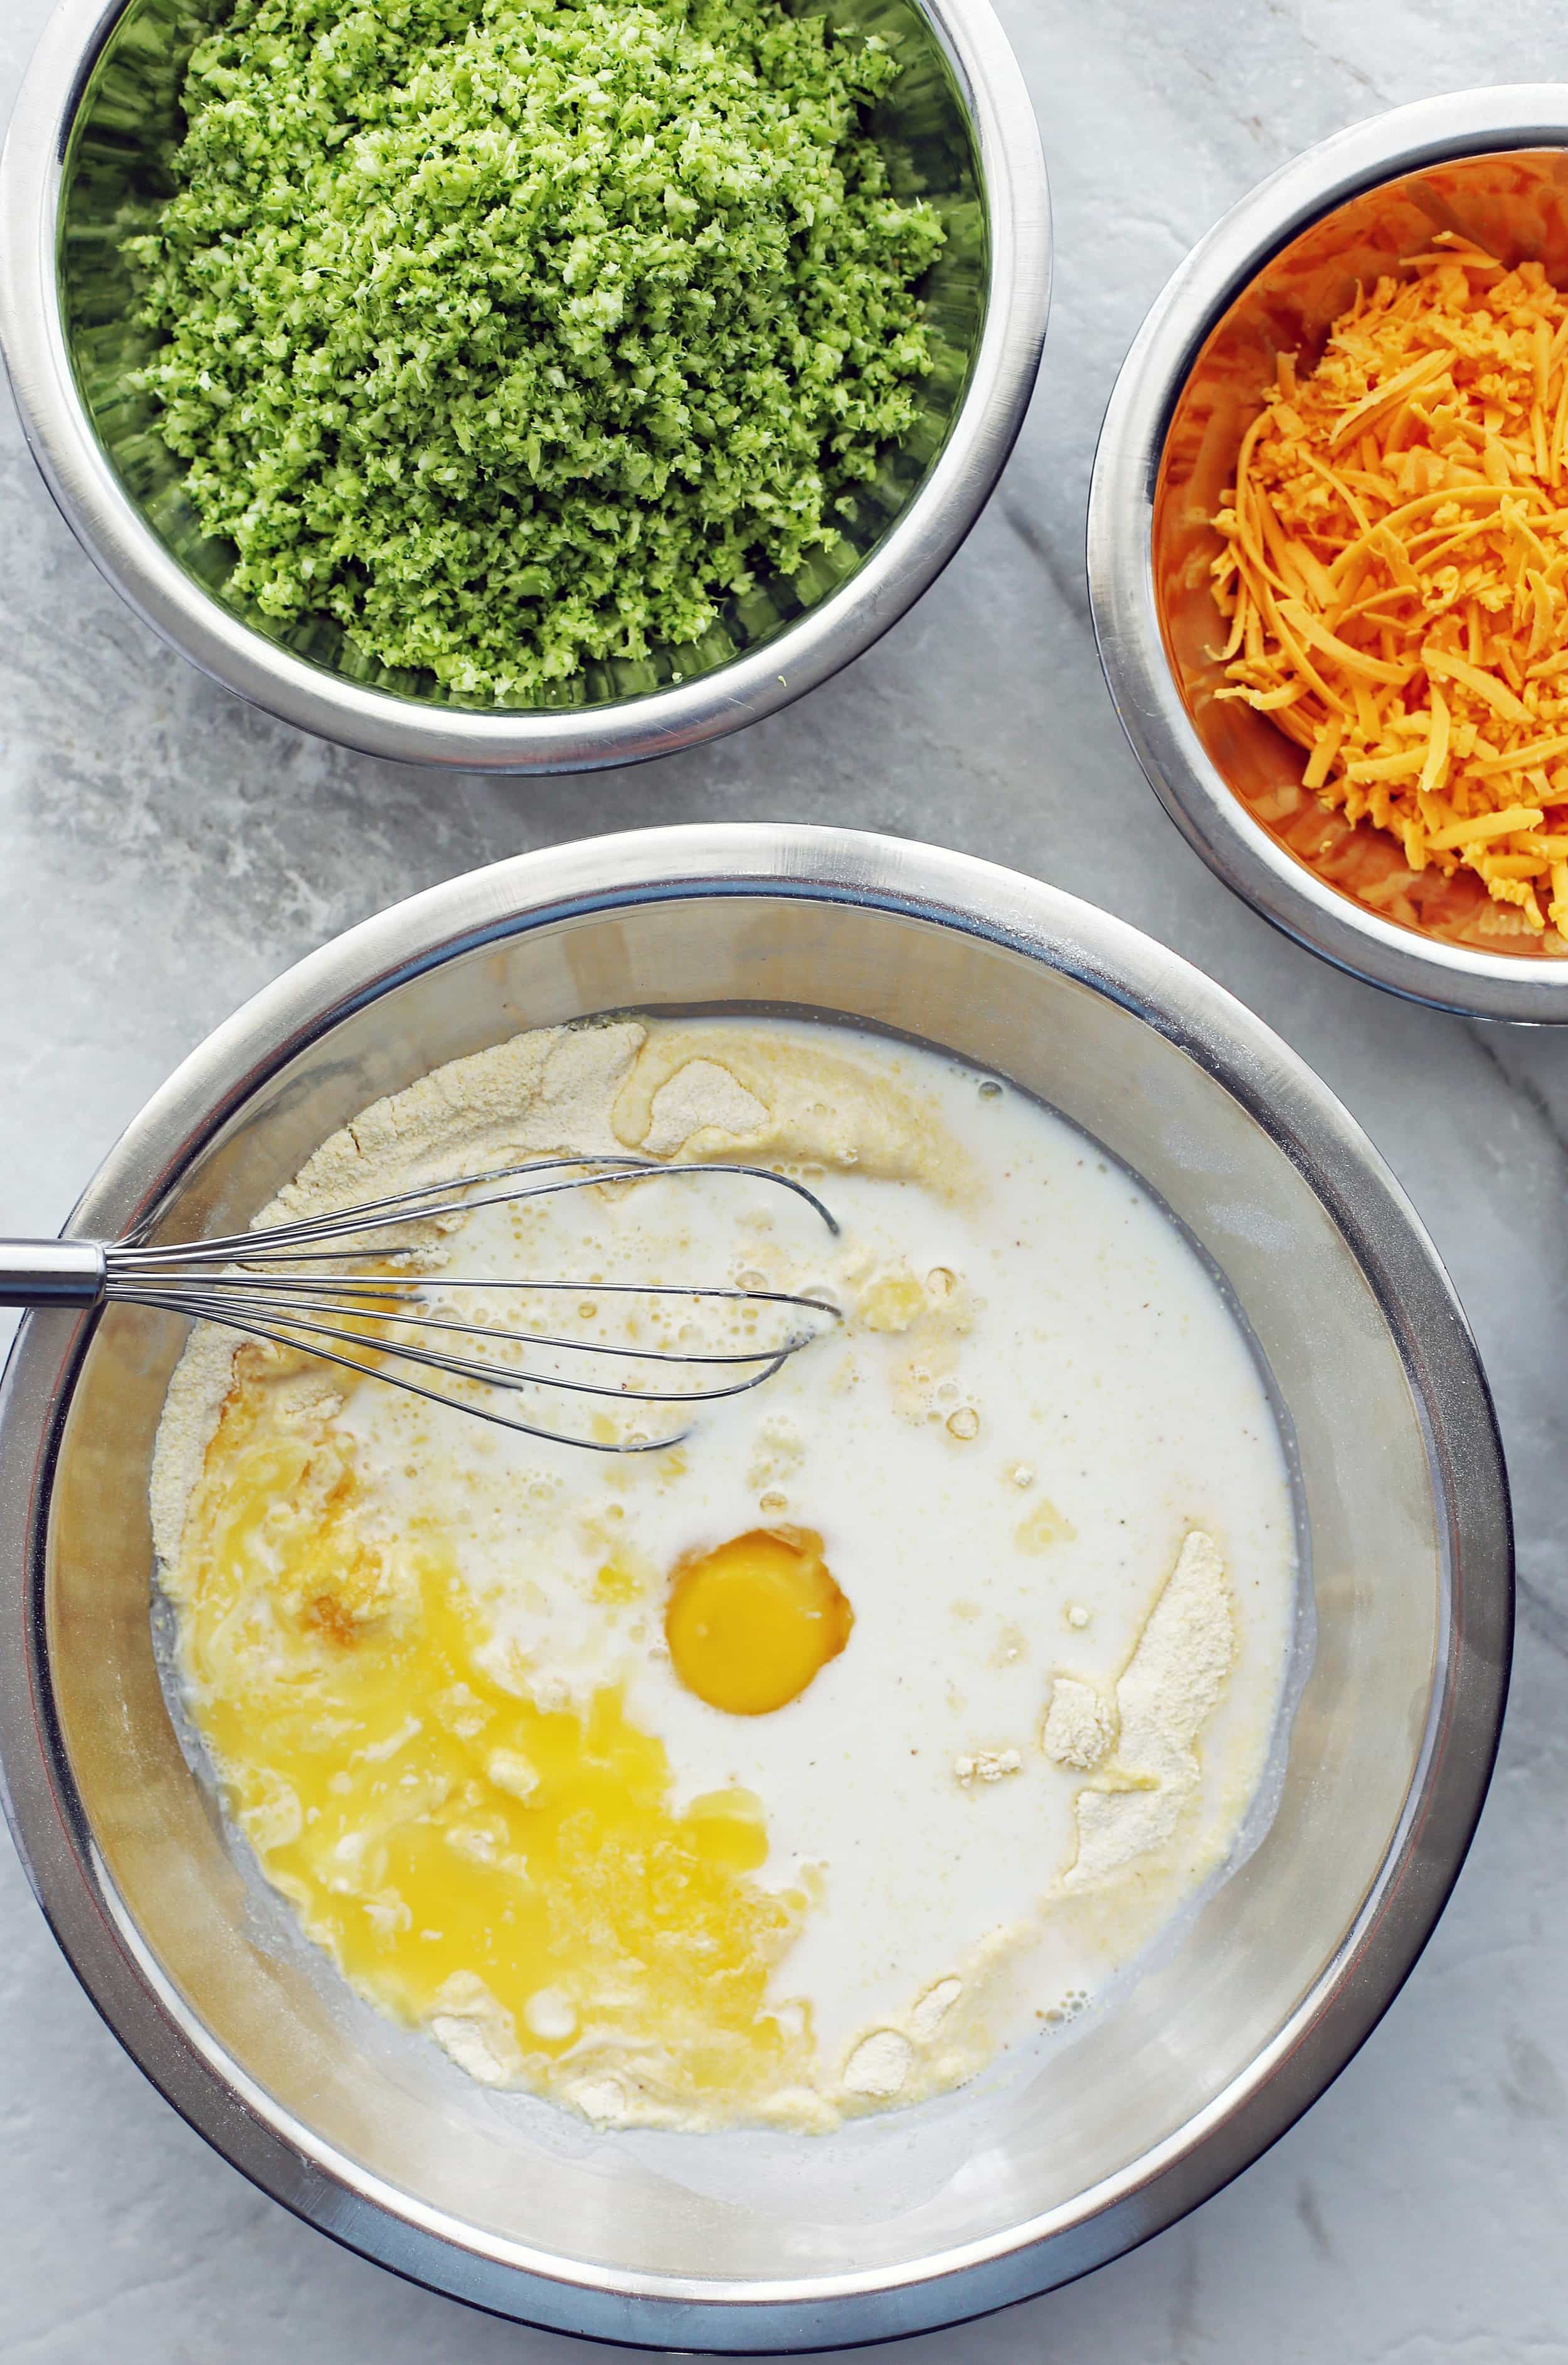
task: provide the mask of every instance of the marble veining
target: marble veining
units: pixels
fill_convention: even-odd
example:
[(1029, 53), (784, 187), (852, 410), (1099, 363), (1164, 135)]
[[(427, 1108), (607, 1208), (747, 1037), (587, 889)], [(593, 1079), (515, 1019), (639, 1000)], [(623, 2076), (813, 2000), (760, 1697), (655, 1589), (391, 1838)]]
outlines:
[[(1082, 580), (1082, 512), (1094, 434), (1118, 360), (1161, 280), (1226, 205), (1308, 142), (1379, 107), (1451, 88), (1562, 73), (1562, 10), (1544, 0), (1002, 0), (1043, 122), (1057, 213), (1057, 300), (1038, 398), (998, 496), (956, 564), (911, 617), (845, 677), (745, 735), (653, 768), (528, 785), (419, 774), (327, 748), (248, 711), (162, 647), (97, 578), (39, 487), (7, 403), (0, 401), (0, 1078), (6, 1228), (56, 1228), (104, 1148), (180, 1055), (247, 994), (333, 930), (418, 887), (512, 851), (623, 825), (722, 816), (834, 821), (930, 837), (1031, 870), (1114, 909), (1197, 961), (1283, 1032), (1368, 1126), (1430, 1227), (1478, 1330), (1502, 1416), (1516, 1491), (1522, 1583), (1515, 1690), (1500, 1768), (1476, 1846), (1426, 1958), (1374, 2036), (1327, 2097), (1263, 2161), (1186, 2223), (1084, 2282), (991, 2322), (912, 2344), (921, 2365), (1568, 2365), (1568, 1904), (1561, 1828), (1568, 1779), (1568, 1036), (1475, 1026), (1399, 1004), (1343, 979), (1267, 928), (1211, 879), (1163, 817), (1122, 743), (1094, 662)], [(0, 1847), (0, 2365), (271, 2365), (286, 2355), (330, 2365), (569, 2365), (575, 2347), (469, 2315), (333, 2248), (229, 2170), (153, 2094), (101, 2025), (57, 1953), (8, 1847)], [(0, 110), (6, 111), (49, 0), (0, 6)]]

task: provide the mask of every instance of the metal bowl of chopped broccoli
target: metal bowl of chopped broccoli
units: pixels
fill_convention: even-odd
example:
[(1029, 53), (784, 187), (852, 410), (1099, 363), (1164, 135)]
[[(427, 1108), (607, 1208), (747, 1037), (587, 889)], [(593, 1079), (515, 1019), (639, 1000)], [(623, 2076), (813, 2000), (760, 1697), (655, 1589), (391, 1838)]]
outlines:
[(379, 755), (458, 768), (552, 772), (638, 759), (719, 735), (789, 702), (857, 656), (913, 603), (956, 550), (991, 490), (1024, 416), (1043, 342), (1051, 265), (1045, 169), (1028, 95), (986, 0), (62, 0), (28, 73), (0, 168), (0, 338), (34, 456), (84, 546), (144, 620), (229, 688), (299, 726)]

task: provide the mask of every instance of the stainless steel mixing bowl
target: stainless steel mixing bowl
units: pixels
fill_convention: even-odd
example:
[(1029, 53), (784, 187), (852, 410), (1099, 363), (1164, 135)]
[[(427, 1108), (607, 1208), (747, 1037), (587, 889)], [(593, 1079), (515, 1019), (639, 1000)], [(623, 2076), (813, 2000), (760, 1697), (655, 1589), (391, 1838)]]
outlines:
[(509, 2107), (349, 1996), (299, 1937), (280, 1900), (243, 1875), (179, 1748), (161, 1691), (149, 1615), (148, 1459), (181, 1327), (143, 1310), (28, 1318), (0, 1399), (0, 1727), (17, 1839), (53, 1928), (107, 2021), (164, 2093), (232, 2162), (299, 2214), (372, 2259), (497, 2312), (603, 2338), (735, 2353), (834, 2346), (937, 2326), (1073, 2278), (1170, 2223), (1251, 2160), (1325, 2088), (1382, 2014), (1429, 1933), (1462, 1857), (1485, 1789), (1503, 1708), (1511, 1624), (1510, 1524), (1500, 1445), (1473, 1340), (1431, 1247), (1398, 1187), (1346, 1111), (1261, 1023), (1177, 957), (1100, 912), (1002, 869), (906, 843), (823, 830), (699, 826), (608, 838), (513, 860), (431, 891), (350, 932), (271, 985), (194, 1054), (130, 1127), (92, 1183), (72, 1227), (110, 1233), (157, 1209), (165, 1237), (241, 1226), (325, 1137), (375, 1096), (523, 1027), (621, 1009), (795, 1009), (899, 1031), (994, 1070), (1061, 1110), (1149, 1181), (1225, 1275), (1269, 1365), (1297, 1452), (1317, 1635), (1271, 1829), (1138, 1985), (1026, 2077), (817, 2138), (597, 2135), (525, 2097)]
[[(1403, 925), (1322, 874), (1292, 847), (1347, 835), (1300, 786), (1303, 754), (1262, 715), (1213, 697), (1223, 678), (1207, 566), (1220, 544), (1209, 523), (1281, 348), (1311, 356), (1356, 289), (1429, 243), (1434, 229), (1458, 229), (1511, 262), (1538, 256), (1559, 285), (1568, 285), (1568, 84), (1467, 91), (1406, 106), (1354, 126), (1309, 150), (1253, 190), (1193, 250), (1158, 297), (1126, 360), (1108, 407), (1094, 465), (1087, 533), (1092, 601), (1103, 667), (1123, 725), (1149, 782), (1190, 843), (1234, 890), (1297, 940), (1365, 980), (1436, 1006), (1498, 1019), (1568, 1023), (1568, 958), (1539, 956), (1489, 931), (1510, 922), (1466, 873), (1473, 904), (1444, 917), (1443, 937)], [(1363, 865), (1373, 845), (1394, 872), (1403, 867), (1365, 823), (1359, 847), (1337, 846), (1335, 861)]]
[(857, 497), (857, 518), (836, 549), (732, 602), (700, 644), (598, 667), (559, 687), (559, 702), (525, 711), (481, 710), (439, 695), (432, 678), (386, 673), (325, 620), (286, 631), (223, 592), (232, 553), (203, 535), (146, 400), (128, 382), (147, 351), (120, 243), (168, 191), (165, 153), (178, 124), (183, 65), (198, 33), (229, 0), (60, 0), (23, 84), (0, 166), (0, 340), (31, 449), (62, 510), (88, 552), (138, 613), (204, 669), (256, 704), (304, 728), (378, 755), (463, 768), (544, 773), (636, 760), (718, 736), (787, 704), (862, 653), (912, 605), (953, 555), (987, 500), (1020, 427), (1040, 359), (1050, 284), (1050, 219), (1038, 130), (1017, 65), (987, 0), (822, 0), (823, 11), (852, 31), (874, 31), (894, 46), (905, 68), (874, 119), (901, 195), (924, 194), (941, 209), (948, 238), (924, 288), (936, 362), (915, 425)]

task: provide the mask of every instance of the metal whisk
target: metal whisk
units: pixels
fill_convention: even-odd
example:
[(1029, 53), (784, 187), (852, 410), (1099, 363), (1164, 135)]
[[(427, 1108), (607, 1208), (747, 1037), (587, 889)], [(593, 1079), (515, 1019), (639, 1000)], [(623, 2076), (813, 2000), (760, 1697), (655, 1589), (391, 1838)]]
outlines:
[[(666, 1165), (630, 1156), (591, 1160), (558, 1157), (457, 1178), (317, 1216), (235, 1235), (151, 1247), (139, 1233), (118, 1242), (0, 1240), (0, 1305), (32, 1309), (132, 1303), (204, 1320), (301, 1352), (536, 1438), (611, 1454), (656, 1451), (679, 1442), (689, 1431), (602, 1440), (540, 1425), (503, 1408), (507, 1394), (542, 1388), (630, 1405), (690, 1407), (736, 1395), (762, 1384), (839, 1318), (837, 1307), (821, 1298), (763, 1288), (559, 1279), (499, 1279), (396, 1270), (428, 1249), (428, 1240), (398, 1239), (412, 1227), (446, 1223), (481, 1209), (625, 1182), (713, 1175), (767, 1182), (802, 1199), (835, 1237), (840, 1227), (826, 1205), (800, 1181), (761, 1167), (708, 1163)], [(521, 1328), (493, 1317), (530, 1295), (637, 1300), (685, 1299), (697, 1306), (784, 1308), (807, 1318), (767, 1344), (719, 1351), (642, 1344)], [(687, 1385), (616, 1384), (595, 1373), (591, 1358), (686, 1369)], [(512, 1359), (539, 1350), (583, 1359), (577, 1375), (486, 1358), (484, 1340), (503, 1347)], [(490, 1319), (463, 1319), (428, 1310), (457, 1291), (492, 1300)], [(722, 1369), (722, 1384), (702, 1383)]]

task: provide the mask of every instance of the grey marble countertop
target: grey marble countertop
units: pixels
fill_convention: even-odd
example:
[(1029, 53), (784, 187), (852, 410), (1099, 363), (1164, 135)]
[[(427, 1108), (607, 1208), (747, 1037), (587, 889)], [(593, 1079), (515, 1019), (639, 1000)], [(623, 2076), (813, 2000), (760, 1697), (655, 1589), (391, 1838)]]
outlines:
[[(1051, 2365), (1568, 2362), (1568, 1032), (1529, 1035), (1437, 1017), (1359, 987), (1281, 939), (1210, 878), (1162, 816), (1123, 743), (1098, 675), (1082, 586), (1082, 515), (1092, 441), (1117, 364), (1148, 301), (1191, 242), (1247, 187), (1309, 141), (1384, 106), (1451, 88), (1563, 73), (1562, 0), (1002, 0), (1043, 124), (1057, 213), (1058, 295), (1033, 416), (996, 499), (958, 559), (914, 613), (845, 677), (745, 735), (653, 768), (532, 784), (420, 775), (327, 748), (246, 710), (161, 646), (101, 582), (47, 502), (8, 407), (0, 411), (0, 1160), (7, 1230), (54, 1230), (114, 1135), (184, 1053), (243, 997), (330, 933), (418, 887), (517, 850), (621, 826), (722, 816), (823, 820), (928, 837), (1019, 867), (1111, 907), (1201, 964), (1284, 1034), (1367, 1125), (1433, 1232), (1473, 1320), (1497, 1396), (1516, 1490), (1523, 1615), (1503, 1757), (1476, 1844), (1433, 1944), (1383, 2024), (1323, 2102), (1255, 2168), (1189, 2220), (1084, 2282), (982, 2325), (910, 2344), (910, 2365), (1048, 2359)], [(8, 1847), (0, 1848), (0, 2364), (375, 2365), (567, 2365), (571, 2344), (472, 2315), (342, 2252), (247, 2185), (174, 2116), (106, 2034), (57, 1952)], [(0, 113), (8, 106), (50, 0), (0, 4)]]

